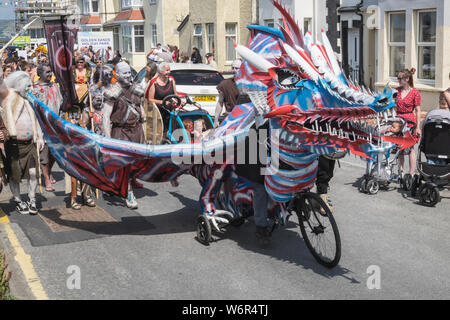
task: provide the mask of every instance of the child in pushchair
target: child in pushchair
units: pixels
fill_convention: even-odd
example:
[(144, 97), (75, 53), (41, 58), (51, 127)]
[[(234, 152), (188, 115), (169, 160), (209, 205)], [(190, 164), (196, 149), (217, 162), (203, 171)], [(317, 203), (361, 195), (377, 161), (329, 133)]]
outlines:
[[(402, 188), (406, 190), (410, 190), (413, 180), (412, 176), (408, 174), (404, 175), (399, 166), (399, 155), (404, 154), (409, 154), (410, 148), (400, 150), (400, 147), (390, 142), (380, 141), (379, 146), (373, 146), (372, 151), (370, 154), (372, 159), (367, 161), (366, 172), (359, 186), (359, 191), (370, 194), (375, 194), (379, 192), (380, 187), (387, 189), (391, 182), (395, 182), (401, 184)], [(409, 127), (407, 121), (400, 117), (393, 116), (385, 119), (380, 122), (379, 129), (380, 134), (399, 136), (405, 136), (409, 130), (411, 133), (415, 131), (415, 126)], [(394, 166), (398, 166), (398, 174), (394, 173)]]
[[(450, 183), (450, 111), (441, 109), (442, 110), (433, 110), (428, 113), (423, 123), (422, 138), (419, 147), (418, 170), (420, 175), (417, 180), (414, 180), (411, 190), (412, 197), (418, 195), (421, 203), (427, 206), (435, 206), (441, 199), (440, 192), (444, 187), (448, 187)], [(424, 154), (427, 160), (422, 162), (422, 154)]]

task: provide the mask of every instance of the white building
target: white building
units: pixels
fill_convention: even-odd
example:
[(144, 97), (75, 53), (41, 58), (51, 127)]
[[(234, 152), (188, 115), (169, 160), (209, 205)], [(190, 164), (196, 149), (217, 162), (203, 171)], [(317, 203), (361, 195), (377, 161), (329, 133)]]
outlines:
[(450, 34), (450, 0), (389, 0), (369, 1), (365, 0), (364, 44), (364, 58), (365, 82), (381, 89), (389, 80), (392, 88), (398, 86), (397, 75), (400, 70), (415, 67), (417, 71), (414, 77), (415, 87), (421, 92), (423, 110), (429, 110), (437, 107), (439, 93), (450, 86)]
[[(326, 0), (279, 0), (293, 16), (304, 33), (311, 31), (315, 40), (320, 39), (321, 28), (328, 32), (327, 20), (326, 22), (327, 13)], [(259, 0), (259, 24), (262, 25), (275, 27), (279, 24), (283, 25), (281, 15), (277, 9), (273, 5), (272, 0)]]

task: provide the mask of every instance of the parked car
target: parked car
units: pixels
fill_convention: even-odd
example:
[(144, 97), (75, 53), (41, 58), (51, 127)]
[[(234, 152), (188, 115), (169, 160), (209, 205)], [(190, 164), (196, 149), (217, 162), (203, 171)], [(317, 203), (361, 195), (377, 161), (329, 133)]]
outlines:
[[(176, 80), (177, 91), (189, 95), (194, 102), (196, 102), (206, 111), (212, 116), (214, 116), (217, 102), (219, 94), (216, 88), (224, 78), (217, 70), (205, 64), (175, 63), (170, 63), (171, 75)], [(139, 71), (133, 81), (140, 83), (143, 79), (145, 75), (145, 67)]]

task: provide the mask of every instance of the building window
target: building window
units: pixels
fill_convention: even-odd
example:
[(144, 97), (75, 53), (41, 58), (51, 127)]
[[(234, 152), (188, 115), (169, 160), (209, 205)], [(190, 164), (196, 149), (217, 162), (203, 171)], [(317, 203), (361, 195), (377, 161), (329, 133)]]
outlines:
[(85, 14), (89, 14), (90, 12), (90, 1), (88, 0), (83, 0), (83, 13)]
[(132, 26), (130, 25), (123, 25), (122, 28), (122, 36), (123, 48), (122, 52), (126, 53), (133, 52), (132, 43)]
[(87, 15), (94, 13), (99, 13), (99, 4), (98, 0), (83, 0), (83, 13)]
[(418, 28), (417, 36), (418, 58), (418, 78), (426, 80), (435, 80), (436, 52), (436, 11), (419, 11), (417, 16), (418, 20), (417, 24)]
[(226, 61), (232, 61), (236, 59), (236, 52), (233, 44), (237, 43), (237, 24), (235, 23), (226, 23), (225, 37), (226, 47)]
[(193, 46), (199, 49), (199, 50), (202, 54), (203, 45), (202, 32), (202, 25), (200, 24), (195, 24), (194, 27), (193, 42)]
[(152, 5), (154, 5), (158, 2), (155, 0), (149, 0), (149, 4)]
[(208, 24), (206, 25), (207, 33), (208, 47), (208, 51), (214, 55), (215, 53), (215, 35), (214, 24)]
[(91, 4), (92, 6), (92, 11), (90, 12), (95, 13), (99, 13), (99, 11), (98, 0), (92, 0)]
[(264, 21), (264, 25), (270, 27), (274, 27), (274, 20), (272, 19), (267, 19), (265, 20)]
[(399, 72), (405, 69), (405, 37), (406, 17), (404, 12), (399, 12), (395, 13), (389, 13), (389, 31), (388, 40), (390, 61), (389, 74), (392, 77), (396, 77)]
[(135, 25), (134, 28), (134, 52), (144, 52), (144, 26), (142, 25)]
[(34, 39), (45, 38), (44, 31), (44, 29), (31, 29), (30, 28), (29, 33), (30, 38)]
[(312, 32), (312, 18), (304, 18), (304, 28), (303, 32), (305, 33), (308, 32)]
[[(113, 32), (114, 46), (114, 50), (120, 51), (119, 43), (120, 35), (119, 31), (120, 29), (119, 27), (115, 27), (114, 29), (113, 27)], [(112, 58), (113, 57), (109, 58), (112, 59)]]
[(121, 1), (122, 9), (134, 7), (142, 7), (143, 5), (143, 0), (123, 0)]
[(151, 34), (152, 48), (156, 48), (158, 42), (157, 31), (157, 26), (156, 24), (152, 24), (151, 27)]
[(122, 28), (123, 50), (122, 51), (126, 53), (140, 53), (144, 52), (144, 25), (123, 25)]

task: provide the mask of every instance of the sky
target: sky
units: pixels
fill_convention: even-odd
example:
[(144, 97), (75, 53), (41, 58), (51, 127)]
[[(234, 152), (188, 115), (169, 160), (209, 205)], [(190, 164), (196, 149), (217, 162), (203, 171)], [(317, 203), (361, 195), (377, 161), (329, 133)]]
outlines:
[(14, 19), (14, 6), (9, 6), (11, 5), (6, 6), (2, 5), (1, 7), (0, 5), (0, 19)]

